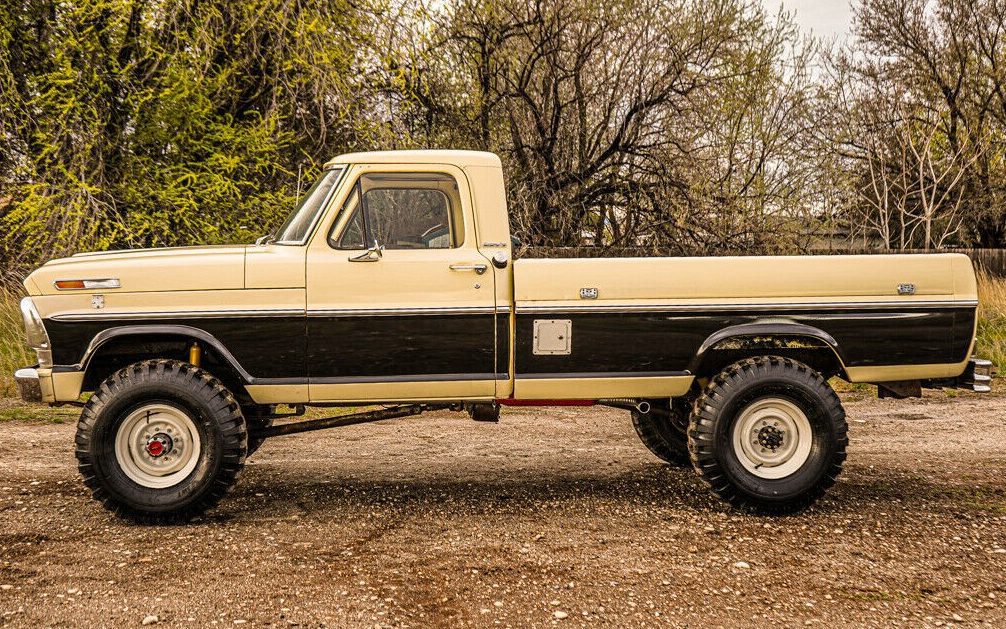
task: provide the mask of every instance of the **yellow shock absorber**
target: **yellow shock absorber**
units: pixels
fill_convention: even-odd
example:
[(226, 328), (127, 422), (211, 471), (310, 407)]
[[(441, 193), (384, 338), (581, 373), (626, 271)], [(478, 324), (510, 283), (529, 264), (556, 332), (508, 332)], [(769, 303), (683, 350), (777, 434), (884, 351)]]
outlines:
[(201, 366), (201, 349), (197, 342), (193, 342), (189, 349), (189, 363), (198, 367)]

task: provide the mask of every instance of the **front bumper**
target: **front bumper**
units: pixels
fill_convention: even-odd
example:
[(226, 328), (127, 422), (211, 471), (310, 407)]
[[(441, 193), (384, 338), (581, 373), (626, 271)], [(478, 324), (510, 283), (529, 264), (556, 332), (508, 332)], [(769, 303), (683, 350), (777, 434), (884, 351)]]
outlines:
[(23, 401), (33, 403), (43, 403), (43, 397), (41, 383), (37, 369), (33, 367), (17, 369), (14, 375), (19, 394)]

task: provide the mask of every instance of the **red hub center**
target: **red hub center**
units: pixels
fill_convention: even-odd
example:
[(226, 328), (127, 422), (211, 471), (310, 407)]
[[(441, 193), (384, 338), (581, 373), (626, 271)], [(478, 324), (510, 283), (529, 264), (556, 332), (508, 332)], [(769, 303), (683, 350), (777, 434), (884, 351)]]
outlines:
[(146, 445), (146, 450), (149, 455), (156, 458), (162, 456), (172, 449), (173, 445), (171, 438), (165, 434), (159, 433), (151, 438)]

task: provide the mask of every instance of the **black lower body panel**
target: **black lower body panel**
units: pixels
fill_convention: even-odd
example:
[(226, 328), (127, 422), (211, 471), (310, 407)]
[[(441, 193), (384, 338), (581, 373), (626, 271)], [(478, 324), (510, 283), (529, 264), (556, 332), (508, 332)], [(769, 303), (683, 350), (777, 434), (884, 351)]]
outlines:
[[(709, 336), (727, 327), (767, 320), (783, 320), (818, 328), (836, 339), (845, 367), (958, 363), (966, 358), (974, 326), (975, 308), (876, 309), (820, 311), (713, 311), (611, 312), (521, 312), (516, 319), (515, 365), (517, 378), (566, 373), (617, 374), (686, 372), (692, 359)], [(570, 355), (541, 355), (533, 353), (533, 327), (535, 319), (570, 319), (572, 347)]]

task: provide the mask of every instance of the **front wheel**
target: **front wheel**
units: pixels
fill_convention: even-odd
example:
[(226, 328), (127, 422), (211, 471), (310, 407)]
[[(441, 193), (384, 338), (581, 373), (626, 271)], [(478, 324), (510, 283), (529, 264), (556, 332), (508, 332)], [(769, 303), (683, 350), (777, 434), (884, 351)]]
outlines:
[(233, 487), (244, 465), (248, 444), (245, 422), (237, 401), (219, 380), (193, 365), (172, 360), (150, 360), (131, 365), (113, 374), (99, 386), (84, 408), (77, 427), (76, 448), (79, 469), (94, 498), (116, 514), (143, 522), (167, 522), (191, 519), (217, 504)]
[(835, 483), (846, 457), (847, 426), (840, 400), (820, 374), (802, 363), (781, 357), (767, 356), (743, 360), (728, 367), (713, 379), (697, 402), (689, 426), (689, 448), (693, 465), (701, 478), (723, 499), (735, 506), (765, 513), (789, 513), (798, 511), (814, 503)]

